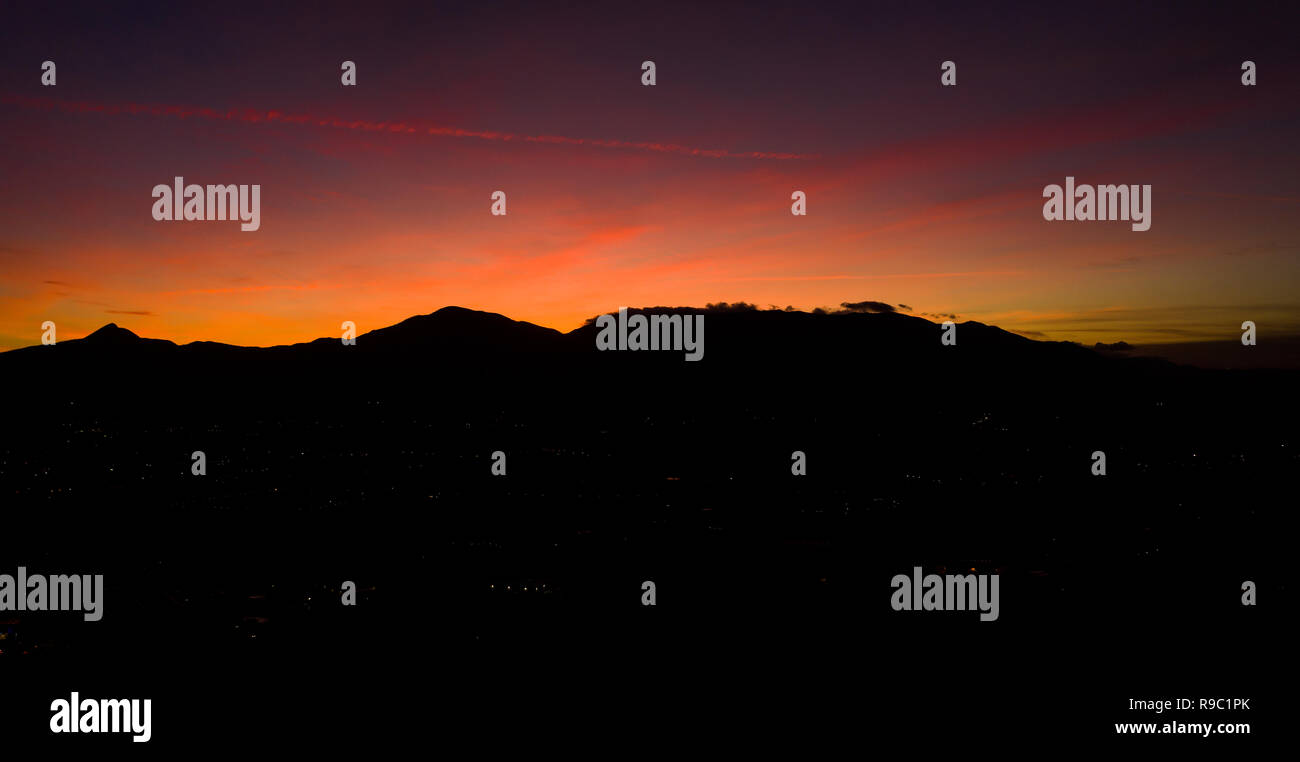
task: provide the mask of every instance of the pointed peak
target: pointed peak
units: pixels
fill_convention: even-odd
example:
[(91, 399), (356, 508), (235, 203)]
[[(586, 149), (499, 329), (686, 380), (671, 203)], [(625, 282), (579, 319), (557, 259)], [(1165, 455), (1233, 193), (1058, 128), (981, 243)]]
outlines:
[(132, 340), (139, 339), (138, 335), (127, 329), (122, 328), (113, 323), (108, 323), (85, 337), (88, 340)]

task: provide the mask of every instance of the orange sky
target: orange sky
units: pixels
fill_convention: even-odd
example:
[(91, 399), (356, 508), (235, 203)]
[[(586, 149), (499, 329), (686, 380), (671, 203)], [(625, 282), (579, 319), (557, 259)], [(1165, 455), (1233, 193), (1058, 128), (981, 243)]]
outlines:
[[(0, 350), (39, 343), (41, 322), (55, 320), (61, 340), (82, 336), (111, 321), (149, 337), (268, 346), (336, 335), (345, 319), (364, 332), (451, 304), (492, 311), (566, 331), (616, 307), (742, 302), (809, 309), (868, 299), (908, 305), (914, 313), (955, 314), (1046, 339), (1143, 343), (1237, 337), (1242, 320), (1255, 320), (1262, 335), (1300, 333), (1300, 244), (1293, 88), (1241, 88), (1235, 74), (1182, 76), (1172, 64), (1142, 81), (1099, 88), (1094, 71), (1058, 67), (1023, 74), (1019, 98), (991, 94), (993, 74), (972, 74), (952, 94), (939, 87), (932, 54), (918, 54), (926, 73), (888, 84), (891, 102), (884, 95), (845, 100), (845, 82), (808, 75), (814, 90), (734, 86), (735, 69), (691, 58), (693, 78), (668, 65), (657, 88), (641, 88), (638, 67), (567, 85), (562, 77), (610, 68), (600, 51), (551, 58), (548, 77), (472, 59), (430, 84), (409, 77), (416, 52), (387, 69), (376, 41), (356, 93), (340, 88), (335, 71), (296, 62), (282, 83), (222, 78), (161, 78), (146, 88), (125, 72), (97, 71), (64, 44), (60, 85), (43, 89), (32, 72), (6, 73), (0, 92), (0, 171)], [(1069, 174), (1080, 182), (1152, 184), (1154, 224), (1143, 234), (1120, 222), (1045, 222), (1041, 189)], [(262, 229), (246, 234), (234, 222), (156, 222), (150, 217), (152, 187), (178, 175), (193, 183), (260, 183)], [(1064, 97), (1041, 85), (1073, 76), (1087, 91)], [(793, 190), (808, 192), (808, 216), (789, 214)], [(489, 214), (494, 189), (508, 193), (508, 216)], [(988, 59), (986, 68), (1008, 77), (1015, 63)], [(829, 65), (812, 54), (809, 73)]]

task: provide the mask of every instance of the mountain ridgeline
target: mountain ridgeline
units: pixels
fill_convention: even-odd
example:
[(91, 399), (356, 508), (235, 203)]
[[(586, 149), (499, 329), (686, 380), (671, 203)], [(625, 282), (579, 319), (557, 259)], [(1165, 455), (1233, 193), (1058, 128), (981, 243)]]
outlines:
[[(379, 371), (401, 374), (425, 370), (435, 377), (422, 382), (453, 383), (459, 378), (536, 369), (542, 375), (528, 382), (579, 381), (589, 373), (653, 371), (661, 373), (679, 372), (716, 379), (734, 374), (753, 375), (748, 382), (763, 384), (772, 379), (801, 379), (820, 386), (853, 380), (859, 383), (904, 378), (907, 388), (963, 372), (965, 384), (1023, 373), (1071, 378), (1110, 371), (1178, 373), (1170, 364), (1155, 359), (1119, 359), (1072, 343), (1035, 341), (973, 320), (957, 325), (955, 345), (941, 343), (942, 326), (921, 318), (894, 313), (811, 313), (773, 310), (706, 311), (703, 360), (697, 368), (685, 368), (681, 350), (598, 352), (595, 322), (565, 333), (492, 313), (449, 307), (358, 335), (351, 347), (336, 337), (263, 348), (199, 341), (181, 345), (165, 340), (144, 338), (111, 322), (83, 339), (65, 340), (51, 346), (32, 346), (0, 354), (0, 368), (13, 379), (29, 378), (81, 387), (89, 383), (129, 387), (145, 373), (201, 384), (238, 377), (258, 377), (260, 383), (274, 384), (277, 379), (318, 373), (359, 374), (377, 382)], [(654, 308), (631, 313), (689, 315), (702, 311), (688, 308)], [(402, 386), (401, 377), (382, 379)]]
[[(791, 442), (788, 451), (811, 439), (827, 444), (830, 457), (851, 462), (865, 446), (895, 458), (902, 447), (922, 452), (975, 438), (991, 439), (973, 447), (978, 454), (1017, 430), (1039, 444), (1055, 443), (1091, 452), (1120, 437), (1176, 441), (1181, 447), (1204, 439), (1203, 449), (1227, 446), (1295, 419), (1292, 371), (1210, 371), (1087, 348), (1073, 343), (1035, 341), (976, 321), (957, 324), (955, 345), (942, 343), (942, 325), (898, 313), (819, 313), (725, 309), (706, 312), (702, 360), (688, 363), (682, 351), (598, 351), (594, 321), (567, 334), (488, 312), (448, 307), (356, 336), (355, 346), (330, 337), (286, 346), (250, 348), (203, 341), (186, 344), (143, 338), (111, 323), (85, 338), (0, 353), (0, 376), (31, 404), (16, 405), (11, 417), (41, 427), (55, 408), (76, 419), (94, 413), (139, 419), (121, 425), (168, 426), (174, 418), (194, 427), (294, 420), (326, 426), (382, 411), (394, 441), (432, 436), (418, 427), (463, 433), (496, 430), (538, 432), (538, 442), (618, 437), (657, 451), (698, 452), (705, 461), (722, 441), (742, 468), (755, 441)], [(687, 314), (701, 310), (654, 308), (643, 312)]]
[[(1274, 514), (1246, 504), (1240, 487), (1281, 495), (1297, 465), (1295, 372), (1209, 371), (1025, 338), (974, 321), (956, 325), (956, 345), (944, 345), (940, 324), (893, 313), (706, 312), (703, 359), (688, 363), (682, 351), (599, 351), (594, 323), (566, 334), (484, 312), (447, 308), (358, 336), (352, 347), (333, 337), (269, 349), (151, 340), (110, 325), (85, 338), (0, 354), (0, 371), (11, 401), (0, 458), (8, 517), (0, 555), (54, 568), (101, 569), (113, 583), (115, 614), (89, 635), (74, 627), (23, 630), (23, 641), (72, 650), (173, 647), (179, 656), (242, 644), (263, 653), (351, 648), (422, 654), (426, 631), (455, 643), (516, 643), (513, 633), (555, 632), (552, 645), (613, 643), (727, 628), (745, 639), (775, 610), (836, 618), (811, 629), (856, 640), (914, 622), (889, 610), (889, 579), (916, 566), (1002, 571), (1007, 606), (998, 626), (1036, 628), (1058, 621), (1075, 628), (1105, 595), (1111, 617), (1202, 626), (1205, 601), (1236, 617), (1241, 579), (1267, 579), (1284, 553)], [(1176, 570), (1183, 584), (1154, 598), (1110, 595), (1149, 572), (1153, 558)], [(317, 604), (344, 578), (374, 586), (360, 616)], [(671, 617), (647, 632), (638, 600), (646, 578), (672, 594)], [(428, 596), (434, 585), (439, 605), (419, 614), (405, 604)], [(52, 517), (79, 530), (66, 536), (49, 532)], [(1098, 451), (1108, 459), (1105, 478), (1093, 474)], [(519, 611), (544, 624), (520, 629)]]
[[(954, 345), (942, 342), (943, 326), (924, 319), (890, 312), (815, 313), (726, 309), (705, 311), (702, 360), (687, 363), (682, 350), (599, 351), (595, 321), (566, 333), (482, 311), (450, 307), (358, 335), (353, 346), (333, 337), (285, 346), (250, 348), (205, 341), (183, 344), (143, 337), (110, 323), (84, 338), (0, 353), (0, 375), (22, 395), (39, 395), (42, 404), (16, 406), (15, 416), (39, 415), (51, 404), (80, 404), (147, 415), (191, 414), (203, 417), (258, 411), (279, 415), (295, 410), (319, 414), (381, 402), (463, 416), (466, 421), (547, 421), (571, 431), (606, 430), (611, 419), (640, 421), (640, 434), (664, 435), (663, 421), (696, 421), (709, 436), (723, 436), (762, 419), (777, 427), (815, 421), (850, 439), (864, 432), (903, 431), (923, 425), (938, 433), (984, 412), (1035, 422), (1078, 418), (1083, 426), (1121, 425), (1186, 404), (1198, 411), (1183, 421), (1232, 421), (1234, 425), (1275, 424), (1274, 413), (1294, 408), (1286, 391), (1297, 374), (1292, 371), (1209, 371), (1062, 342), (1035, 341), (973, 320), (956, 325)], [(631, 313), (685, 315), (701, 311), (684, 308), (655, 308)], [(1240, 406), (1242, 393), (1269, 401), (1264, 405)]]

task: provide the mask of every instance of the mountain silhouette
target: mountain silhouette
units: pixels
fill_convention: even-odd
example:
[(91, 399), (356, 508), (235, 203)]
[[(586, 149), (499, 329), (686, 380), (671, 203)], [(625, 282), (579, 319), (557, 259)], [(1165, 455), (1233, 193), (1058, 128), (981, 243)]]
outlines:
[(113, 349), (117, 350), (132, 348), (159, 350), (176, 347), (174, 343), (167, 340), (142, 338), (133, 332), (118, 326), (114, 323), (109, 323), (82, 339), (73, 341), (84, 342), (85, 346), (102, 349)]
[[(895, 312), (815, 312), (722, 308), (655, 307), (629, 310), (631, 314), (707, 314), (705, 366), (715, 371), (722, 366), (787, 374), (795, 362), (806, 370), (840, 374), (854, 368), (868, 374), (903, 370), (949, 372), (957, 368), (978, 369), (980, 373), (1090, 371), (1101, 366), (1171, 371), (1175, 361), (1203, 368), (1269, 369), (1296, 367), (1296, 338), (1279, 336), (1264, 346), (1244, 348), (1236, 341), (1142, 347), (1120, 342), (1086, 347), (1077, 343), (1036, 340), (976, 320), (956, 323), (956, 346), (940, 343), (941, 325), (923, 318)], [(77, 372), (79, 364), (94, 361), (150, 363), (171, 362), (177, 371), (219, 369), (225, 360), (258, 364), (275, 370), (301, 363), (312, 364), (340, 356), (409, 366), (471, 359), (475, 365), (508, 365), (561, 356), (571, 365), (577, 356), (600, 356), (599, 367), (653, 367), (682, 362), (681, 352), (597, 352), (595, 319), (567, 333), (490, 312), (450, 306), (357, 335), (354, 346), (344, 346), (340, 334), (287, 345), (248, 347), (204, 340), (182, 344), (141, 336), (112, 322), (82, 338), (0, 352), (0, 367), (18, 373)], [(774, 354), (789, 361), (773, 368)]]
[[(430, 314), (414, 316), (394, 325), (357, 335), (356, 348), (368, 351), (438, 350), (472, 352), (535, 352), (559, 348), (562, 334), (556, 330), (521, 321), (515, 321), (499, 314), (448, 306)], [(125, 353), (124, 360), (136, 352), (175, 352), (177, 356), (270, 355), (326, 349), (345, 349), (340, 337), (320, 338), (295, 344), (266, 347), (247, 347), (211, 341), (197, 341), (179, 345), (169, 340), (144, 338), (112, 322), (83, 338), (60, 341), (51, 346), (37, 345), (0, 353), (4, 358), (64, 355), (76, 357), (106, 353)]]
[(595, 320), (566, 333), (490, 312), (448, 307), (357, 335), (355, 345), (344, 345), (340, 335), (273, 347), (242, 347), (207, 340), (182, 344), (141, 337), (112, 323), (86, 337), (0, 353), (0, 374), (66, 398), (85, 393), (114, 397), (133, 396), (142, 404), (190, 406), (187, 395), (218, 396), (229, 404), (260, 405), (274, 404), (331, 405), (342, 388), (407, 400), (432, 396), (490, 408), (503, 398), (543, 406), (625, 406), (620, 387), (646, 385), (632, 406), (653, 404), (703, 410), (716, 405), (767, 406), (784, 397), (794, 411), (803, 395), (813, 394), (825, 410), (841, 409), (884, 394), (901, 409), (952, 393), (1021, 406), (1053, 396), (1087, 394), (1091, 389), (1179, 383), (1192, 369), (1129, 353), (1101, 352), (1069, 342), (1036, 341), (975, 320), (956, 324), (956, 345), (943, 343), (943, 326), (920, 317), (888, 312), (806, 312), (756, 309), (660, 307), (629, 310), (629, 314), (705, 314), (702, 361), (686, 362), (684, 350), (599, 351)]
[[(373, 648), (404, 656), (426, 647), (430, 631), (476, 647), (486, 632), (516, 633), (524, 611), (548, 644), (652, 625), (639, 603), (642, 580), (653, 579), (691, 634), (702, 621), (725, 648), (771, 626), (773, 610), (832, 634), (854, 622), (853, 639), (865, 643), (878, 629), (909, 626), (886, 605), (890, 576), (918, 565), (1004, 570), (1009, 601), (1003, 622), (1023, 641), (1078, 625), (1081, 606), (1107, 599), (1111, 615), (1140, 629), (1169, 618), (1199, 627), (1206, 605), (1239, 615), (1239, 580), (1262, 578), (1257, 559), (1286, 559), (1285, 537), (1242, 491), (1284, 495), (1296, 464), (1292, 442), (1300, 417), (1293, 372), (1199, 370), (1066, 343), (1037, 341), (973, 320), (956, 325), (956, 345), (944, 345), (942, 325), (893, 313), (706, 310), (703, 360), (688, 363), (682, 351), (598, 351), (594, 323), (563, 333), (489, 312), (450, 307), (358, 335), (354, 347), (333, 336), (265, 349), (202, 341), (176, 345), (109, 324), (87, 337), (0, 354), (0, 376), (11, 398), (0, 455), (9, 559), (41, 558), (46, 569), (104, 569), (120, 602), (101, 628), (21, 629), (21, 637), (123, 658), (167, 657), (168, 664), (252, 642), (274, 654)], [(1184, 583), (1157, 596), (1116, 596), (1157, 557)], [(353, 612), (323, 602), (340, 580), (383, 591)], [(1090, 471), (1099, 450), (1110, 460), (1105, 479)], [(656, 307), (629, 313), (694, 313), (702, 310)], [(508, 475), (492, 471), (497, 453), (508, 456)], [(206, 453), (207, 474), (192, 472), (197, 452)], [(436, 608), (408, 605), (436, 593)], [(934, 629), (938, 649), (955, 629)], [(805, 455), (806, 475), (791, 469)]]
[[(144, 338), (111, 322), (84, 338), (61, 341), (52, 346), (32, 346), (0, 353), (0, 361), (67, 355), (71, 357), (109, 352), (129, 358), (135, 353), (164, 354), (171, 352), (179, 356), (266, 356), (325, 351), (408, 353), (414, 350), (489, 355), (499, 353), (543, 354), (552, 352), (595, 351), (597, 330), (593, 321), (566, 333), (494, 313), (449, 306), (429, 314), (410, 317), (398, 323), (357, 335), (355, 349), (344, 345), (340, 336), (269, 347), (247, 347), (206, 340), (180, 344), (167, 340)], [(706, 314), (706, 356), (733, 359), (765, 356), (775, 349), (803, 354), (826, 352), (866, 352), (918, 356), (945, 350), (938, 338), (942, 327), (925, 319), (894, 313), (844, 313), (818, 314), (789, 311), (710, 311), (697, 308), (657, 308), (629, 310), (629, 314)], [(1037, 341), (972, 320), (957, 325), (958, 346), (945, 348), (952, 352), (964, 352), (967, 346), (1000, 356), (1044, 352), (1070, 356), (1080, 362), (1092, 362), (1095, 352), (1071, 343)]]
[(411, 317), (397, 324), (365, 333), (358, 337), (357, 345), (380, 350), (410, 348), (446, 350), (534, 352), (557, 348), (562, 335), (559, 331), (522, 321), (515, 321), (499, 314), (448, 306), (430, 314)]

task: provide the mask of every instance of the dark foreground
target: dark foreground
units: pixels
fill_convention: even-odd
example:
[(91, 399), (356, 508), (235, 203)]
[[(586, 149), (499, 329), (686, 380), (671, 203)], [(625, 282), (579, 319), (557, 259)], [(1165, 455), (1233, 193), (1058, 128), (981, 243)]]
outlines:
[[(155, 356), (129, 343), (40, 358), (0, 357), (13, 401), (0, 464), (5, 510), (0, 572), (101, 573), (106, 579), (102, 622), (67, 613), (0, 612), (6, 739), (131, 747), (127, 736), (51, 736), (49, 701), (69, 695), (154, 698), (152, 747), (191, 747), (196, 737), (250, 752), (351, 741), (436, 750), (457, 741), (570, 746), (617, 754), (647, 745), (776, 748), (803, 754), (892, 743), (921, 751), (937, 744), (1012, 749), (1046, 739), (1060, 747), (1237, 750), (1244, 737), (1117, 736), (1115, 722), (1250, 722), (1252, 742), (1281, 739), (1286, 730), (1277, 667), (1287, 635), (1277, 602), (1288, 595), (1290, 523), (1283, 515), (1297, 456), (1294, 373), (1204, 372), (970, 331), (968, 342), (941, 355), (919, 325), (867, 314), (840, 322), (756, 327), (757, 316), (711, 315), (708, 359), (588, 351), (581, 342), (544, 352), (422, 345), (362, 355), (309, 346), (275, 355)], [(977, 612), (894, 612), (890, 579), (913, 569), (1000, 575), (999, 619), (981, 623)], [(1250, 710), (1159, 714), (1130, 710), (1130, 699), (1250, 698)], [(358, 605), (341, 606), (339, 586), (355, 581)], [(1108, 474), (1091, 475), (1093, 451), (1107, 452)], [(1259, 606), (1242, 606), (1244, 580), (1259, 588)], [(790, 474), (794, 450), (807, 454), (807, 476)], [(191, 474), (192, 451), (206, 452), (207, 475)], [(506, 453), (507, 474), (492, 475), (493, 451)], [(644, 581), (656, 583), (656, 605), (642, 606)]]

